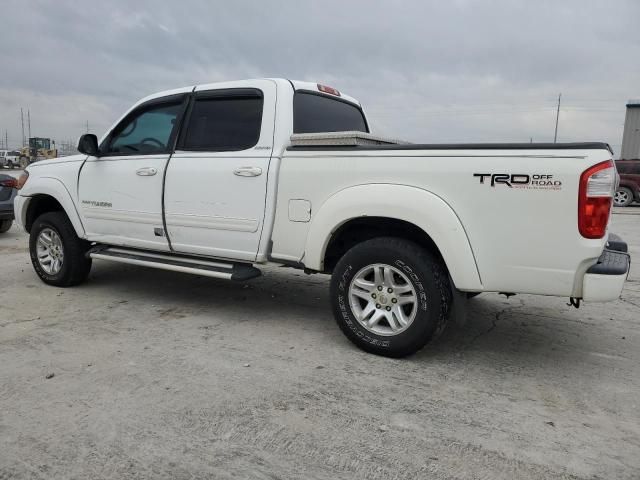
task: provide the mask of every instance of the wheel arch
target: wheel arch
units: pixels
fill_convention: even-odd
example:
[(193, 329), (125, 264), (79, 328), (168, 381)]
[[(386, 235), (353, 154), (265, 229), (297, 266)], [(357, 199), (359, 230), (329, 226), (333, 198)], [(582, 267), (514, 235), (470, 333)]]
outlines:
[(330, 272), (342, 256), (351, 248), (357, 244), (370, 239), (386, 236), (391, 236), (409, 240), (432, 252), (443, 261), (442, 253), (431, 237), (425, 232), (414, 224), (407, 221), (389, 217), (367, 216), (362, 216), (349, 219), (336, 228), (329, 239), (323, 258), (323, 269)]
[(339, 256), (356, 243), (380, 236), (394, 236), (411, 240), (432, 251), (442, 258), (457, 289), (482, 291), (482, 282), (468, 237), (459, 219), (451, 207), (438, 196), (430, 192), (414, 187), (390, 184), (366, 184), (347, 188), (335, 194), (326, 201), (315, 214), (307, 236), (303, 261), (306, 268), (321, 271), (330, 271)]
[(20, 193), (25, 199), (21, 206), (21, 211), (16, 213), (25, 229), (29, 233), (36, 218), (41, 214), (52, 211), (62, 211), (66, 214), (75, 230), (79, 238), (85, 238), (85, 233), (84, 228), (71, 196), (63, 183), (57, 179), (51, 178), (39, 178), (32, 184), (27, 183), (24, 188)]

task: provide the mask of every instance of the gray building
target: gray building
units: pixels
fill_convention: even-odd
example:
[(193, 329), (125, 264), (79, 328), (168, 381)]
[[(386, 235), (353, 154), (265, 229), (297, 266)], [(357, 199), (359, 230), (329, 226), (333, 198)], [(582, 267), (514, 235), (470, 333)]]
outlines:
[(620, 159), (640, 159), (640, 100), (630, 100), (627, 105), (624, 129)]

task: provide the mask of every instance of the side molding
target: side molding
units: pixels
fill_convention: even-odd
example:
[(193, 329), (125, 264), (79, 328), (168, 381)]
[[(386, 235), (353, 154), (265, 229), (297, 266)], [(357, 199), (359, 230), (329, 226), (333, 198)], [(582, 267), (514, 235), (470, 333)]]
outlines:
[(304, 260), (305, 267), (315, 270), (322, 270), (325, 252), (332, 235), (342, 225), (353, 218), (372, 216), (393, 218), (414, 224), (430, 236), (440, 250), (453, 281), (458, 289), (475, 291), (483, 289), (475, 258), (465, 231), (459, 219), (449, 205), (433, 193), (414, 187), (390, 184), (366, 184), (347, 188), (338, 192), (329, 198), (314, 215), (306, 240)]
[(19, 195), (26, 198), (27, 201), (21, 202), (22, 208), (19, 213), (22, 225), (26, 225), (26, 217), (31, 198), (37, 195), (47, 195), (53, 197), (60, 203), (71, 222), (78, 236), (82, 239), (86, 237), (85, 231), (76, 207), (69, 192), (60, 180), (52, 177), (37, 177), (34, 182), (26, 184), (24, 188), (20, 191)]

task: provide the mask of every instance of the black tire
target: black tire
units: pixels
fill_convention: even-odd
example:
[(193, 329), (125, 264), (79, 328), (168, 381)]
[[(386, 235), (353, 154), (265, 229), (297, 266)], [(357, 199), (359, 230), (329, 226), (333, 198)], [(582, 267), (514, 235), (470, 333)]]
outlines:
[[(446, 268), (436, 256), (412, 242), (397, 238), (383, 237), (366, 241), (353, 247), (340, 259), (333, 272), (331, 282), (331, 298), (334, 315), (341, 330), (355, 345), (368, 352), (389, 357), (403, 357), (415, 353), (443, 331), (448, 319), (452, 296)], [(353, 279), (360, 270), (372, 264), (381, 264), (392, 266), (405, 274), (417, 294), (417, 312), (412, 323), (403, 331), (394, 335), (379, 335), (367, 329), (356, 319), (349, 301), (349, 289)]]
[(27, 157), (20, 157), (19, 160), (19, 165), (21, 169), (25, 169), (29, 164), (29, 161)]
[(2, 233), (6, 233), (11, 227), (13, 222), (12, 220), (0, 220), (0, 234)]
[(632, 190), (626, 187), (618, 187), (614, 197), (614, 205), (618, 207), (625, 207), (631, 204), (634, 200), (634, 196)]
[[(79, 238), (65, 213), (60, 211), (44, 213), (36, 219), (31, 229), (29, 245), (32, 264), (37, 274), (44, 283), (60, 287), (67, 287), (79, 284), (86, 280), (90, 272), (92, 261), (85, 256), (90, 244)], [(44, 228), (49, 228), (55, 231), (61, 239), (63, 254), (63, 261), (59, 272), (54, 275), (49, 274), (44, 271), (38, 260), (36, 246), (39, 234)]]

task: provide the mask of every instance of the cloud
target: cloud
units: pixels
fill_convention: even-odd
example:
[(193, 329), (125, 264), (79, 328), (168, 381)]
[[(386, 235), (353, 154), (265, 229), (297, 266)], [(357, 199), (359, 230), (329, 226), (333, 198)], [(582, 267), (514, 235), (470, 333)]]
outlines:
[(212, 81), (268, 76), (278, 76), (326, 82), (361, 99), (376, 131), (415, 141), (552, 141), (557, 93), (563, 93), (559, 140), (605, 140), (619, 147), (626, 99), (640, 96), (640, 41), (635, 23), (640, 16), (640, 2), (633, 0), (611, 2), (498, 0), (492, 1), (391, 1), (253, 2), (238, 0), (231, 2), (193, 1), (171, 2), (138, 1), (84, 2), (66, 1), (46, 2), (9, 0), (3, 9), (12, 13), (0, 32), (0, 131), (6, 128), (13, 143), (20, 140), (19, 109), (29, 108), (40, 135), (75, 139), (87, 121), (99, 134), (133, 102), (154, 91)]

